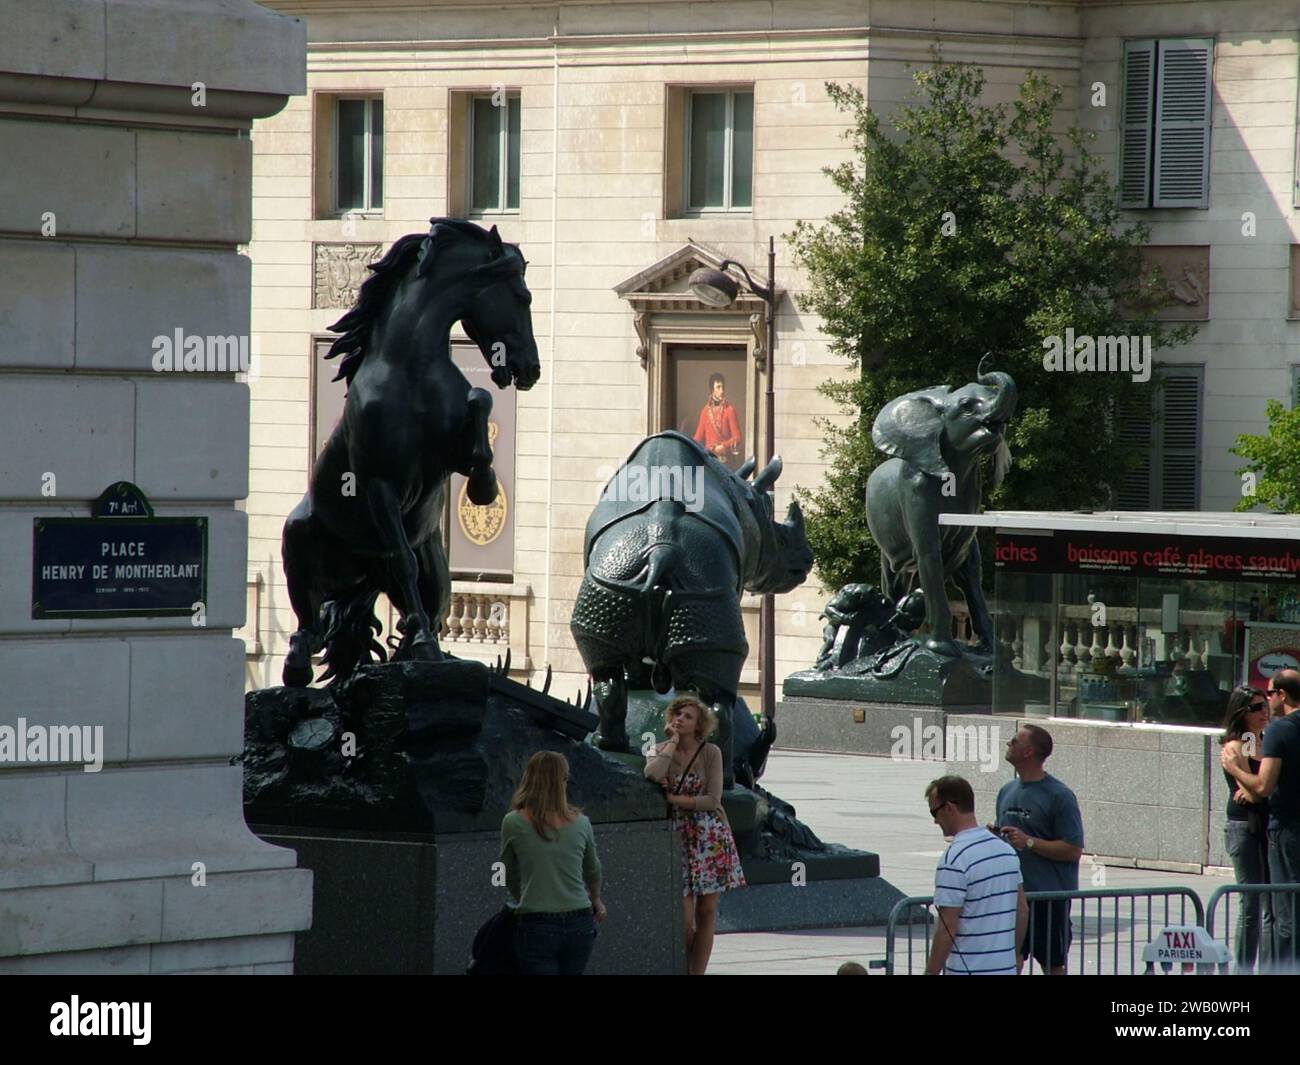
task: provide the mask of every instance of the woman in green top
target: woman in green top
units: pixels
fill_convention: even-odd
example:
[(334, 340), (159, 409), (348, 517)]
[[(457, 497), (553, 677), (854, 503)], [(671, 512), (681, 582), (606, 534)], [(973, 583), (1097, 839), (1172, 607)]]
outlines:
[(606, 911), (600, 897), (600, 864), (596, 851), (591, 822), (567, 800), (568, 762), (560, 753), (543, 751), (532, 755), (501, 828), (500, 860), (505, 864), (508, 892), (518, 901), (516, 950), (522, 975), (581, 975), (594, 947), (595, 923), (605, 920)]

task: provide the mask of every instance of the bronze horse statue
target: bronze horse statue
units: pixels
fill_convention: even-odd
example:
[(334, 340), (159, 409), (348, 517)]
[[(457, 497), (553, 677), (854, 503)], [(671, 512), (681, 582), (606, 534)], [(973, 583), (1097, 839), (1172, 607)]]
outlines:
[(345, 679), (361, 663), (388, 657), (374, 637), (382, 629), (373, 612), (378, 594), (385, 593), (399, 611), (400, 641), (393, 658), (442, 659), (437, 633), (450, 601), (449, 571), (439, 527), (451, 472), (468, 477), (467, 496), (476, 505), (490, 504), (498, 493), (487, 429), (493, 400), (487, 391), (472, 387), (450, 358), (450, 329), (458, 320), (489, 364), (497, 388), (530, 389), (541, 376), (522, 255), (516, 245), (504, 243), (497, 232), (463, 221), (434, 217), (429, 234), (404, 235), (370, 270), (355, 306), (330, 329), (340, 334), (326, 357), (343, 356), (336, 378), (347, 380), (345, 411), (315, 463), (307, 494), (286, 519), (281, 550), (290, 599), (298, 621), (282, 673), (285, 686), (304, 687), (313, 681), (312, 654), (324, 648), (325, 679)]

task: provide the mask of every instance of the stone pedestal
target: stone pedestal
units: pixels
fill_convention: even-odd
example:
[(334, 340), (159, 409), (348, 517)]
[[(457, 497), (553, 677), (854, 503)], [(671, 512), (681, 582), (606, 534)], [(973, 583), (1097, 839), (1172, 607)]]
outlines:
[[(248, 491), (248, 389), (232, 372), (157, 372), (156, 337), (248, 338), (250, 263), (237, 249), (251, 238), (251, 121), (274, 113), (305, 86), (305, 26), (245, 0), (0, 0), (0, 155), (6, 162), (0, 221), (0, 725), (102, 729), (102, 767), (0, 760), (0, 972), (288, 971), (295, 932), (310, 924), (311, 873), (295, 867), (294, 852), (262, 843), (244, 825), (241, 802), (242, 699), (243, 647), (230, 633), (244, 623), (247, 517), (237, 507)], [(105, 486), (124, 479), (141, 487), (159, 515), (208, 518), (207, 600), (192, 617), (33, 619), (33, 523), (36, 518), (83, 517)]]
[[(361, 666), (352, 677), (323, 690), (272, 688), (246, 696), (245, 804), (248, 820), (269, 843), (293, 848), (315, 878), (313, 928), (300, 936), (295, 972), (307, 974), (463, 974), (477, 929), (508, 901), (503, 868), (498, 869), (501, 825), (530, 758), (541, 749), (562, 752), (569, 765), (568, 796), (592, 820), (602, 871), (602, 895), (611, 916), (600, 928), (589, 974), (668, 974), (685, 972), (680, 846), (668, 820), (662, 790), (644, 779), (640, 757), (608, 755), (582, 740), (595, 725), (595, 716), (469, 661), (449, 660), (437, 663), (408, 661)], [(322, 734), (354, 737), (355, 749), (348, 755), (332, 742), (316, 764), (293, 759), (294, 736), (312, 722)]]
[[(299, 974), (464, 974), (475, 931), (506, 902), (506, 887), (493, 884), (493, 864), (498, 859), (499, 833), (487, 832), (397, 836), (371, 832), (335, 832), (256, 826), (265, 840), (296, 849), (300, 863), (316, 878), (313, 929), (299, 934), (294, 971)], [(586, 970), (587, 975), (684, 974), (685, 966), (678, 843), (666, 821), (594, 824), (596, 842), (603, 868), (603, 895), (610, 917), (599, 927), (596, 945)]]

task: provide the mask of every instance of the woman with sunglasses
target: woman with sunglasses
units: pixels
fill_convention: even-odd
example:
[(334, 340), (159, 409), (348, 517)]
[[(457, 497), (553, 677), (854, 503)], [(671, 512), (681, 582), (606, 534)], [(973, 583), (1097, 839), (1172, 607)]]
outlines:
[[(1269, 721), (1268, 701), (1264, 695), (1248, 685), (1240, 685), (1230, 695), (1220, 740), (1224, 750), (1224, 774), (1228, 784), (1229, 797), (1226, 809), (1225, 847), (1232, 860), (1237, 883), (1252, 884), (1268, 882), (1267, 802), (1250, 793), (1227, 767), (1231, 765), (1251, 774), (1258, 774), (1263, 732)], [(1253, 972), (1257, 951), (1261, 967), (1266, 967), (1271, 955), (1273, 923), (1271, 895), (1242, 895), (1237, 924), (1235, 944), (1236, 972)]]

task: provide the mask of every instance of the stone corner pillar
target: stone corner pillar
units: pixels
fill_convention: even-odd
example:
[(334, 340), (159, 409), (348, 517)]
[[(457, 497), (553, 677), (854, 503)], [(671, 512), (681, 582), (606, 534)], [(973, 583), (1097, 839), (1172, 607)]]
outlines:
[[(292, 969), (294, 934), (311, 923), (311, 877), (289, 850), (268, 845), (247, 830), (242, 809), (243, 683), (244, 647), (231, 633), (244, 622), (247, 517), (236, 505), (248, 492), (249, 393), (236, 360), (210, 358), (249, 343), (250, 263), (238, 250), (251, 231), (251, 125), (305, 90), (305, 25), (242, 0), (0, 0), (0, 494), (0, 973), (284, 972)], [(207, 601), (191, 616), (33, 616), (34, 523), (40, 518), (89, 517), (91, 502), (117, 480), (139, 485), (160, 517), (207, 517)], [(158, 370), (159, 339), (202, 338), (205, 364)]]

